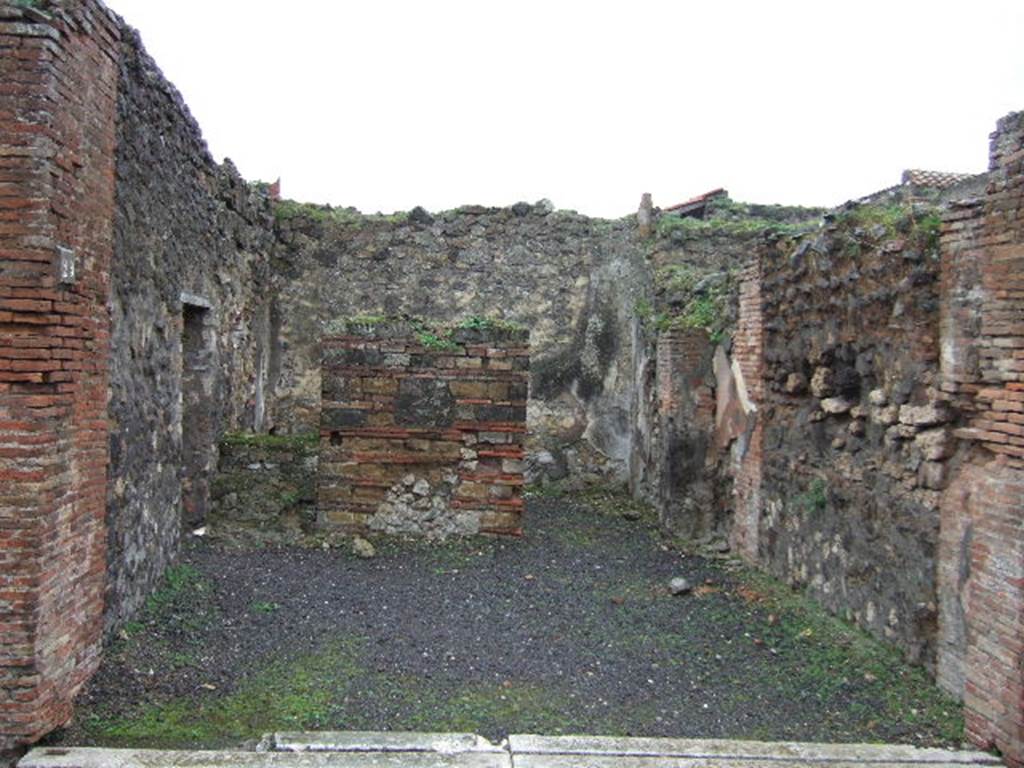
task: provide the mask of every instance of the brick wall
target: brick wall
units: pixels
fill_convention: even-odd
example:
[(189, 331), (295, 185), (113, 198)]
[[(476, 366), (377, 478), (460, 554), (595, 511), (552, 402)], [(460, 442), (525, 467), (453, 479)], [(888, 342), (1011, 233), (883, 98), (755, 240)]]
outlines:
[(639, 300), (646, 297), (650, 271), (632, 220), (606, 221), (552, 209), (543, 202), (500, 208), (468, 206), (431, 215), (421, 209), (389, 216), (361, 215), (354, 211), (284, 203), (278, 207), (277, 228), (284, 245), (274, 260), (292, 271), (281, 291), (281, 379), (268, 409), (280, 431), (315, 429), (319, 422), (319, 329), (332, 318), (365, 315), (420, 317), (431, 323), (448, 324), (472, 317), (498, 317), (531, 329), (531, 385), (527, 447), (533, 479), (553, 482), (569, 475), (578, 482), (625, 480), (633, 426), (629, 417), (634, 353), (631, 326)]
[[(732, 547), (751, 563), (756, 561), (758, 550), (758, 525), (760, 520), (763, 438), (763, 421), (755, 411), (753, 426), (747, 436), (733, 444), (731, 456), (731, 472), (733, 477), (734, 517), (732, 532)], [(764, 367), (763, 332), (763, 310), (760, 259), (754, 258), (744, 267), (741, 278), (737, 327), (732, 356), (740, 372), (749, 402), (756, 408), (764, 401), (763, 371)]]
[(523, 468), (529, 359), (527, 332), (503, 330), (456, 330), (449, 337), (421, 332), (401, 322), (364, 326), (355, 325), (322, 341), (323, 393), (318, 491), (319, 524), (354, 531), (374, 530), (439, 536), (480, 532), (515, 534), (521, 531)]
[[(86, 1), (49, 19), (38, 11), (5, 7), (0, 16), (0, 91), (4, 96), (0, 117), (0, 362), (0, 642), (0, 750), (35, 739), (70, 718), (72, 697), (98, 663), (105, 584), (105, 495), (107, 462), (107, 360), (109, 352), (108, 299), (114, 201), (114, 152), (118, 27), (102, 6)], [(74, 275), (59, 275), (62, 248), (74, 260)]]
[(940, 586), (941, 596), (939, 682), (963, 695), (968, 737), (975, 743), (1000, 749), (1010, 765), (1024, 765), (1024, 487), (1024, 127), (1024, 113), (1014, 113), (1000, 120), (991, 142), (990, 181), (983, 199), (953, 208), (943, 226), (943, 285), (947, 292), (943, 328), (943, 391), (964, 413), (966, 424), (955, 433), (970, 449), (943, 498)]
[(715, 407), (713, 358), (715, 347), (706, 331), (700, 328), (673, 328), (659, 333), (655, 345), (655, 426), (644, 438), (647, 442), (647, 470), (652, 488), (648, 495), (658, 509), (661, 523), (676, 534), (696, 539), (724, 534), (725, 522), (719, 497), (728, 489), (719, 473), (720, 467), (714, 439)]
[(656, 344), (656, 372), (659, 410), (669, 414), (687, 404), (692, 406), (700, 428), (709, 429), (713, 426), (714, 402), (713, 392), (707, 383), (713, 347), (707, 332), (702, 329), (678, 328), (659, 333)]

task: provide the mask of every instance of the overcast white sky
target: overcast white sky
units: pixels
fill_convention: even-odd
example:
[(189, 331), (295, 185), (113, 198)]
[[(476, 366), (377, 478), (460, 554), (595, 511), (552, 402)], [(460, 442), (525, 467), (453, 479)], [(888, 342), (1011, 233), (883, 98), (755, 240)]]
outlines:
[(230, 157), (248, 179), (281, 179), (284, 197), (387, 212), (421, 205), (433, 211), (470, 203), (498, 205), (549, 198), (558, 206), (593, 215), (620, 216), (635, 210), (643, 191), (653, 192), (655, 205), (666, 206), (719, 186), (746, 201), (833, 205), (896, 183), (904, 167), (977, 172), (986, 169), (988, 136), (999, 116), (1024, 107), (1024, 1), (1014, 0), (786, 2), (782, 0), (675, 2), (381, 0), (284, 2), (277, 0), (109, 0), (109, 5), (140, 31), (147, 48), (190, 105), (216, 158)]

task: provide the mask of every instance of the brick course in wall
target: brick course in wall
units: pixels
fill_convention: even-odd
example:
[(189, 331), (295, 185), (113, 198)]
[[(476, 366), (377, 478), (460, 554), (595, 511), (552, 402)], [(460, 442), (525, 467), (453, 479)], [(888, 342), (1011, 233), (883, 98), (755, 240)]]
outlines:
[(85, 1), (49, 17), (39, 11), (6, 7), (0, 14), (0, 92), (4, 93), (0, 116), (0, 568), (0, 751), (29, 742), (68, 720), (73, 696), (98, 664), (105, 585), (105, 513), (108, 423), (106, 414), (109, 343), (108, 300), (114, 202), (114, 128), (119, 30), (114, 20), (100, 4)]
[(992, 139), (989, 183), (983, 198), (954, 207), (945, 218), (942, 235), (944, 306), (942, 389), (964, 415), (966, 424), (955, 433), (970, 449), (943, 499), (942, 560), (939, 573), (943, 610), (940, 620), (939, 683), (963, 695), (968, 737), (977, 744), (999, 748), (1010, 765), (1024, 765), (1024, 113), (1014, 113), (1000, 120)]
[(524, 446), (529, 365), (528, 333), (519, 331), (459, 329), (445, 340), (397, 323), (349, 328), (344, 335), (327, 336), (322, 343), (323, 396), (318, 491), (319, 525), (356, 532), (372, 530), (433, 536), (477, 533), (518, 534), (521, 529)]
[(729, 490), (720, 473), (719, 451), (713, 435), (716, 422), (713, 361), (716, 346), (704, 329), (679, 327), (659, 332), (655, 347), (656, 426), (652, 433), (647, 461), (662, 524), (679, 535), (697, 538), (724, 535), (725, 520), (720, 496)]
[[(734, 516), (731, 542), (734, 549), (751, 562), (756, 562), (758, 550), (758, 531), (761, 507), (761, 490), (763, 451), (763, 420), (755, 411), (753, 427), (748, 436), (732, 446), (731, 463), (734, 486)], [(756, 408), (764, 401), (763, 373), (764, 369), (763, 328), (763, 309), (760, 259), (754, 258), (745, 266), (741, 275), (737, 328), (732, 356), (739, 370), (750, 403)]]

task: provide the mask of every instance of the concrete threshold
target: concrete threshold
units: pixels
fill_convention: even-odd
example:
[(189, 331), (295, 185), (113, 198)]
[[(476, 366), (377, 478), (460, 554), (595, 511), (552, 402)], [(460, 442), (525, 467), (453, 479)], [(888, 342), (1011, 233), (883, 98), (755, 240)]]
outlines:
[(44, 747), (32, 749), (19, 763), (19, 768), (283, 768), (791, 768), (955, 768), (1000, 766), (1000, 759), (983, 752), (872, 744), (826, 744), (629, 737), (513, 735), (496, 745), (473, 733), (346, 732), (284, 732), (267, 735), (255, 751), (202, 751)]

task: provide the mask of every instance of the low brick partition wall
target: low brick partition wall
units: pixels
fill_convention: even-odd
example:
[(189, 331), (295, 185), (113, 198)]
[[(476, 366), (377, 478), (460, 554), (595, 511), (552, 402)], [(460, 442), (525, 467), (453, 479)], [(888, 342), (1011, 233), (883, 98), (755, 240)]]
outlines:
[(318, 522), (321, 527), (356, 532), (376, 531), (437, 537), (482, 533), (519, 535), (521, 530), (529, 362), (528, 331), (480, 323), (485, 327), (459, 328), (445, 332), (427, 331), (412, 322), (348, 323), (340, 333), (322, 339), (322, 402), (318, 480)]

